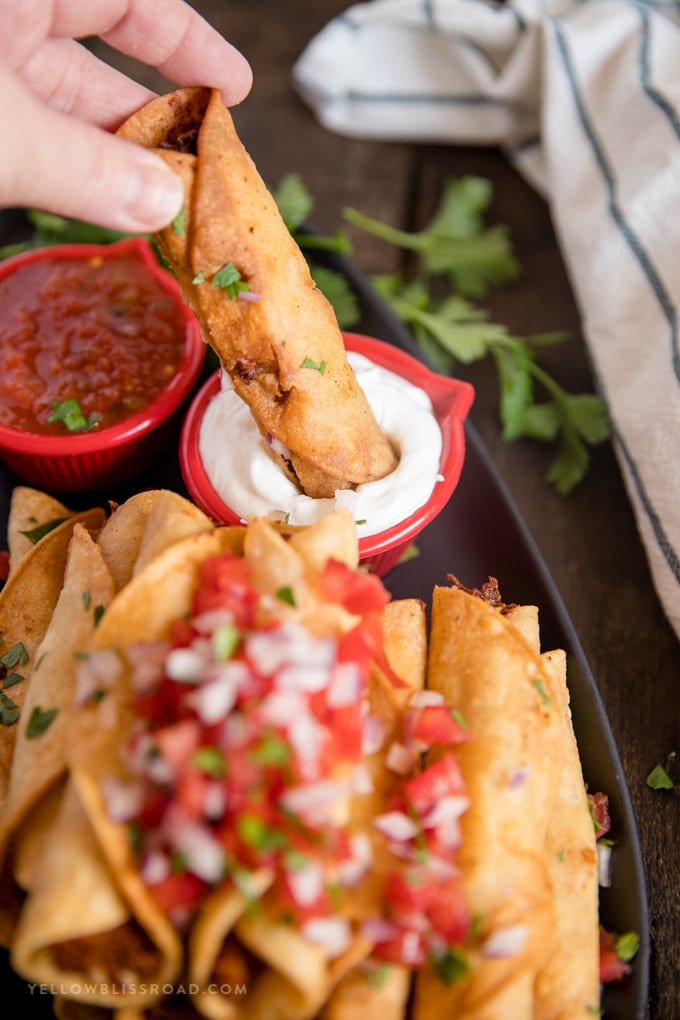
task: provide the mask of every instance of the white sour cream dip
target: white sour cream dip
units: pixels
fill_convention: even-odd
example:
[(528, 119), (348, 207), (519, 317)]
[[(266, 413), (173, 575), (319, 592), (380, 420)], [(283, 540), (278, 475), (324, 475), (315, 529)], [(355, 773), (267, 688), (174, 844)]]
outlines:
[(223, 376), (223, 385), (207, 406), (199, 432), (199, 450), (203, 465), (214, 489), (225, 503), (244, 520), (256, 515), (300, 525), (313, 523), (334, 510), (349, 509), (355, 518), (359, 537), (373, 535), (401, 522), (425, 504), (440, 478), (439, 467), (442, 445), (441, 431), (428, 396), (421, 388), (353, 351), (348, 353), (348, 360), (380, 426), (400, 457), (396, 469), (384, 478), (356, 486), (355, 490), (338, 490), (333, 498), (314, 499), (300, 492), (272, 458), (247, 406)]

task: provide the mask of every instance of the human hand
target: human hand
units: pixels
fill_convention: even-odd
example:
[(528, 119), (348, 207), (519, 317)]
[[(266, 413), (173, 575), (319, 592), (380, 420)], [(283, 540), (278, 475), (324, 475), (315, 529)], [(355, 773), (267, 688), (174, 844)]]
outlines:
[(0, 206), (34, 207), (128, 232), (149, 232), (168, 224), (180, 209), (183, 195), (180, 181), (155, 154), (111, 134), (124, 119), (153, 97), (149, 90), (92, 55), (77, 39), (97, 35), (116, 49), (155, 68), (178, 85), (204, 85), (219, 88), (227, 105), (238, 103), (247, 95), (253, 78), (247, 60), (183, 0), (0, 0), (0, 124), (2, 128), (2, 156), (0, 160)]

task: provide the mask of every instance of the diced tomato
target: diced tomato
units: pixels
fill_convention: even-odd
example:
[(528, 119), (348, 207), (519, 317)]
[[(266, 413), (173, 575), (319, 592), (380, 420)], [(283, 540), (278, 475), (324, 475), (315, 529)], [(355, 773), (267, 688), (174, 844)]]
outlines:
[(405, 790), (407, 797), (419, 815), (424, 815), (440, 801), (445, 796), (465, 793), (465, 783), (457, 763), (455, 759), (451, 753), (445, 753), (442, 757), (426, 767), (424, 771), (408, 781), (405, 786)]
[(171, 642), (174, 647), (185, 647), (190, 644), (195, 634), (194, 628), (189, 620), (181, 618), (173, 621), (171, 627)]
[(464, 897), (460, 878), (456, 876), (443, 882), (421, 874), (409, 881), (408, 875), (394, 873), (388, 876), (385, 893), (392, 919), (399, 925), (405, 928), (414, 927), (418, 929), (429, 928), (450, 942), (462, 944), (467, 936), (470, 925), (470, 917)]
[(194, 768), (190, 767), (184, 770), (177, 780), (175, 795), (177, 803), (181, 804), (188, 816), (197, 821), (203, 819), (205, 815), (206, 797), (206, 791), (211, 781), (210, 777)]
[(154, 734), (154, 739), (162, 756), (173, 768), (177, 772), (183, 769), (191, 756), (198, 746), (201, 738), (201, 727), (197, 719), (188, 718), (156, 730)]
[(360, 759), (362, 742), (361, 704), (358, 700), (356, 704), (333, 710), (325, 721), (328, 727), (330, 739), (324, 747), (322, 758), (322, 765), (330, 769), (338, 760), (346, 760), (355, 761)]
[(409, 736), (430, 746), (437, 744), (443, 745), (460, 743), (471, 739), (471, 735), (459, 723), (446, 705), (428, 705), (416, 712), (409, 732)]
[(460, 878), (454, 877), (443, 883), (438, 883), (432, 886), (432, 894), (427, 905), (427, 914), (433, 929), (439, 933), (450, 943), (463, 944), (469, 933), (471, 921)]
[(330, 559), (327, 563), (319, 579), (319, 584), (323, 598), (327, 601), (341, 604), (352, 614), (365, 616), (373, 612), (380, 613), (391, 597), (380, 580), (376, 575), (355, 571), (339, 561)]
[(620, 980), (628, 974), (631, 969), (630, 964), (618, 957), (616, 949), (616, 936), (600, 927), (600, 962), (599, 967), (601, 984), (610, 983)]
[(192, 910), (197, 906), (205, 892), (206, 886), (202, 880), (190, 872), (186, 872), (178, 874), (171, 874), (159, 882), (148, 886), (149, 890), (161, 910), (167, 915), (171, 915)]
[(8, 550), (0, 550), (0, 584), (4, 583), (9, 575), (9, 569), (10, 565), (9, 554)]
[(426, 959), (426, 950), (423, 938), (419, 933), (405, 929), (397, 936), (391, 939), (377, 943), (373, 950), (373, 956), (384, 962), (399, 964), (404, 964), (411, 967), (417, 967), (422, 966)]
[(610, 830), (611, 822), (609, 811), (609, 800), (606, 794), (598, 792), (593, 794), (588, 794), (589, 801), (597, 838), (604, 836)]
[(250, 586), (250, 564), (245, 560), (228, 552), (221, 556), (208, 559), (201, 567), (201, 584), (194, 594), (193, 609), (195, 616), (216, 608), (224, 608), (233, 614), (235, 624), (239, 627), (248, 627), (254, 625), (255, 613), (258, 602), (258, 593)]

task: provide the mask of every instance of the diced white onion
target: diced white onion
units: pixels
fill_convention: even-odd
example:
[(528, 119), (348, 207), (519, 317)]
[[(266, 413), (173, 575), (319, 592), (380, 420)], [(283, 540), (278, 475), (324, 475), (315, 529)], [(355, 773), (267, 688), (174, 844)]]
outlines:
[(389, 941), (399, 935), (399, 929), (397, 926), (383, 918), (379, 917), (366, 919), (361, 926), (361, 933), (365, 938), (374, 943), (379, 943)]
[(290, 449), (280, 440), (269, 432), (267, 434), (267, 443), (275, 453), (285, 459), (290, 459), (291, 453)]
[(147, 855), (140, 870), (140, 876), (145, 884), (152, 885), (162, 882), (170, 875), (170, 863), (167, 855), (159, 851), (154, 851)]
[(365, 755), (373, 754), (382, 748), (385, 738), (385, 728), (381, 721), (368, 713), (362, 720), (362, 753)]
[(329, 679), (328, 667), (324, 666), (301, 664), (283, 666), (277, 673), (277, 686), (284, 690), (298, 690), (313, 693), (326, 689)]
[(485, 940), (481, 951), (483, 956), (487, 958), (503, 958), (517, 955), (522, 949), (528, 935), (528, 928), (524, 925), (515, 925), (497, 929)]
[(107, 813), (111, 820), (117, 822), (127, 822), (135, 818), (140, 813), (144, 803), (144, 787), (138, 783), (126, 783), (110, 778), (102, 781), (101, 788)]
[(147, 691), (159, 680), (163, 673), (165, 660), (168, 650), (168, 642), (160, 641), (141, 642), (127, 648), (126, 657), (131, 667), (131, 682), (133, 690), (137, 693), (143, 693)]
[(532, 767), (527, 765), (528, 766), (520, 766), (512, 771), (509, 777), (509, 787), (514, 790), (522, 788), (530, 778), (532, 773)]
[(349, 784), (345, 782), (339, 782), (328, 780), (322, 780), (315, 783), (304, 784), (289, 788), (282, 795), (280, 799), (285, 809), (300, 817), (310, 820), (312, 824), (330, 820), (338, 804), (346, 800), (350, 792)]
[(339, 956), (348, 948), (351, 938), (351, 926), (346, 919), (339, 917), (314, 918), (302, 925), (302, 935), (310, 941), (323, 946), (329, 958), (335, 958)]
[(191, 820), (181, 810), (173, 806), (167, 812), (167, 834), (173, 845), (184, 857), (187, 869), (206, 882), (214, 882), (223, 877), (225, 865), (225, 850), (207, 827)]
[(120, 676), (122, 669), (122, 663), (117, 653), (113, 650), (104, 649), (89, 654), (86, 658), (79, 660), (76, 668), (75, 687), (75, 696), (76, 704), (81, 705), (88, 701), (97, 691), (103, 689), (110, 690)]
[(169, 678), (181, 683), (196, 683), (200, 680), (204, 666), (204, 659), (193, 648), (175, 648), (170, 651), (166, 657), (165, 664), (166, 673)]
[(306, 697), (298, 691), (288, 690), (282, 691), (274, 690), (263, 699), (260, 706), (260, 713), (263, 723), (274, 726), (282, 727), (289, 726), (298, 715), (309, 712)]
[(327, 701), (330, 708), (340, 708), (353, 705), (360, 699), (362, 688), (362, 678), (361, 671), (357, 663), (351, 662), (337, 663), (332, 672), (328, 688)]
[(373, 821), (374, 826), (389, 839), (399, 842), (407, 841), (415, 836), (419, 831), (418, 827), (412, 819), (402, 812), (398, 811), (392, 811), (376, 816)]
[(187, 698), (187, 702), (195, 709), (203, 723), (207, 725), (212, 725), (219, 722), (225, 718), (235, 705), (238, 693), (238, 679), (237, 674), (222, 670), (211, 679), (201, 684)]
[(287, 881), (292, 895), (297, 905), (304, 907), (313, 904), (323, 892), (324, 878), (323, 869), (319, 863), (310, 858), (302, 868), (287, 871)]
[(224, 626), (232, 626), (234, 621), (233, 613), (224, 608), (218, 608), (206, 611), (192, 618), (191, 623), (195, 630), (204, 635), (210, 635), (215, 633), (219, 629)]
[[(308, 766), (319, 762), (323, 746), (329, 737), (327, 731), (307, 710), (305, 713), (295, 717), (288, 728), (288, 735), (291, 745), (300, 764)], [(307, 770), (307, 775), (313, 775), (317, 773), (318, 769)]]
[(399, 742), (395, 741), (389, 747), (385, 760), (386, 766), (392, 771), (400, 775), (405, 775), (411, 771), (418, 759), (418, 752), (413, 748), (408, 748)]
[(438, 828), (458, 819), (466, 811), (470, 804), (469, 797), (458, 795), (449, 795), (439, 799), (433, 807), (422, 817), (422, 824), (424, 828)]
[(371, 841), (365, 833), (357, 833), (350, 840), (351, 857), (341, 862), (338, 868), (338, 879), (343, 886), (353, 886), (364, 876), (369, 869), (373, 861), (373, 854)]
[(445, 700), (441, 693), (433, 690), (425, 689), (414, 691), (409, 700), (409, 707), (418, 708), (422, 708), (434, 706), (438, 706), (444, 704)]
[(210, 820), (216, 820), (222, 818), (226, 810), (227, 798), (226, 791), (222, 783), (215, 781), (207, 784), (204, 792), (203, 807), (203, 811), (206, 818)]
[(609, 845), (598, 841), (596, 845), (598, 861), (598, 883), (600, 887), (607, 888), (611, 886), (611, 869), (612, 847)]

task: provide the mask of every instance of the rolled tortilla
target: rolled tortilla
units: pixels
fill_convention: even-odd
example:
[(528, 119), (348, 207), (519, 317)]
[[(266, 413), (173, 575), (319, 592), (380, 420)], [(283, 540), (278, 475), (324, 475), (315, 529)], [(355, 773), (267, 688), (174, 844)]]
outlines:
[(112, 1008), (118, 1004), (142, 1007), (162, 996), (161, 986), (176, 980), (181, 962), (181, 947), (178, 937), (169, 925), (154, 925), (147, 927), (135, 918), (102, 854), (73, 783), (67, 783), (56, 821), (43, 845), (43, 852), (34, 885), (23, 906), (12, 944), (11, 960), (13, 967), (29, 981), (58, 987), (63, 997)]
[[(182, 221), (162, 230), (156, 239), (180, 282), (185, 298), (201, 321), (204, 338), (216, 352), (235, 389), (249, 407), (274, 459), (309, 497), (332, 497), (337, 490), (384, 477), (396, 466), (396, 458), (348, 364), (344, 344), (332, 307), (315, 285), (306, 262), (279, 213), (276, 204), (237, 135), (232, 119), (216, 90), (183, 89), (152, 101), (120, 127), (121, 137), (158, 150), (184, 181), (186, 195)], [(233, 266), (248, 289), (234, 294), (220, 285), (220, 271)]]
[(496, 1020), (534, 1018), (534, 980), (545, 960), (554, 921), (550, 871), (544, 850), (560, 764), (560, 716), (552, 678), (535, 652), (500, 612), (476, 596), (456, 588), (436, 587), (433, 596), (427, 684), (461, 712), (474, 738), (456, 748), (456, 757), (466, 783), (471, 805), (461, 818), (462, 841), (458, 858), (466, 900), (472, 917), (477, 918), (468, 974), (447, 985), (428, 969), (417, 975), (414, 1020), (435, 1016)]

